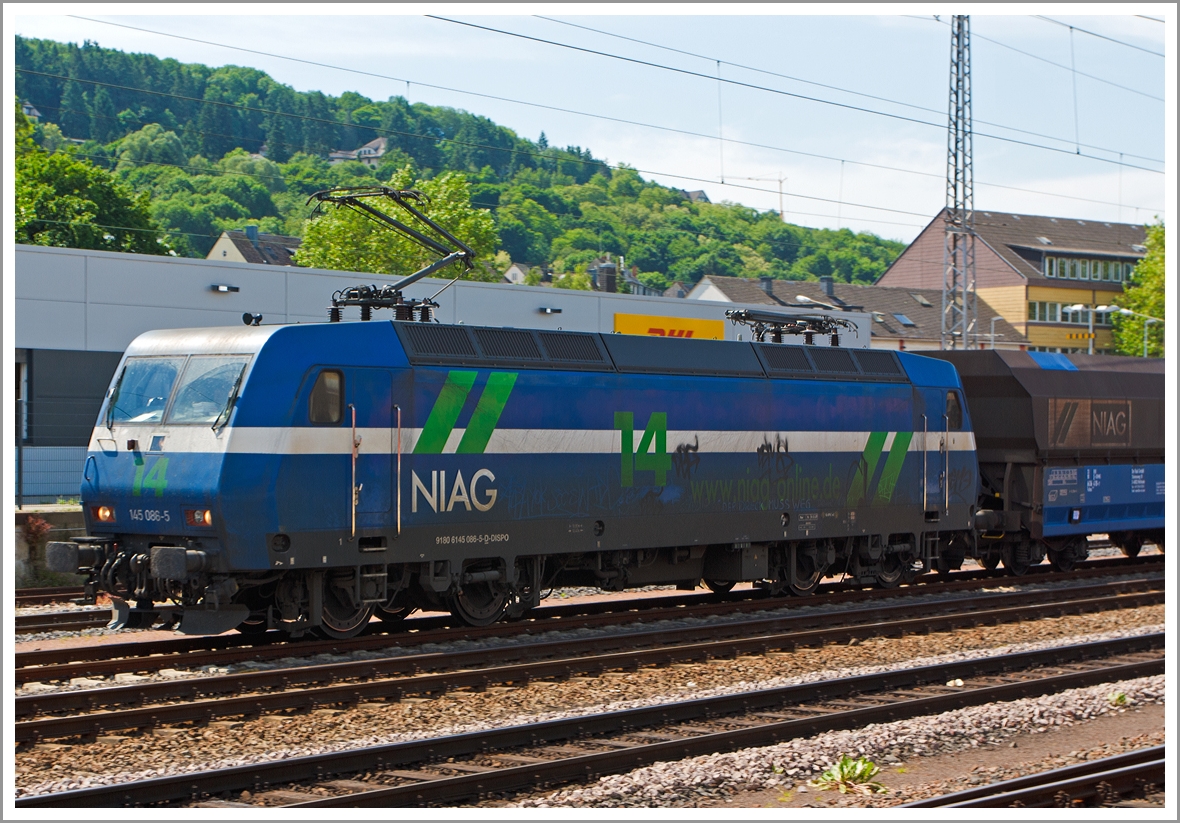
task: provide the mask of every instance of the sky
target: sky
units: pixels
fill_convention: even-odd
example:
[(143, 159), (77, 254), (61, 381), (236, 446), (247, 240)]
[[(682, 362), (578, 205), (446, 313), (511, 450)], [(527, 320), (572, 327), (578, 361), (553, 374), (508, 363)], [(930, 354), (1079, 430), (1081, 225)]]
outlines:
[[(600, 159), (637, 168), (644, 178), (767, 211), (782, 208), (788, 221), (810, 226), (866, 231), (909, 242), (945, 203), (950, 30), (946, 7), (882, 6), (674, 6), (462, 5), (334, 6), (330, 17), (319, 13), (325, 6), (172, 5), (146, 16), (141, 5), (4, 5), (5, 34), (103, 46), (216, 66), (231, 64), (257, 68), (300, 91), (357, 92), (377, 101), (394, 96), (476, 112), (535, 141), (543, 131), (551, 145), (587, 147)], [(1141, 223), (1166, 215), (1165, 161), (1174, 142), (1174, 107), (1163, 52), (1175, 29), (1174, 6), (985, 6), (971, 17), (975, 209)]]

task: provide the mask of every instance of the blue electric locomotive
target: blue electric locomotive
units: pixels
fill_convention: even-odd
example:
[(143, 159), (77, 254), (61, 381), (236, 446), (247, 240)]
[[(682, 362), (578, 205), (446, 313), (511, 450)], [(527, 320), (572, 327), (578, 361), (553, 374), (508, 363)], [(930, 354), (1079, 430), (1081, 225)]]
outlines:
[(654, 584), (709, 585), (721, 591), (742, 580), (805, 595), (829, 572), (892, 587), (927, 569), (956, 567), (970, 551), (979, 477), (973, 436), (958, 374), (947, 362), (892, 352), (760, 343), (670, 339), (387, 321), (149, 332), (133, 341), (117, 372), (90, 443), (81, 492), (90, 538), (53, 547), (56, 567), (92, 569), (93, 584), (133, 600), (135, 610), (171, 613), (188, 632), (282, 628), (296, 635), (311, 628), (338, 638), (360, 631), (374, 613), (394, 620), (416, 607), (449, 609), (471, 624), (487, 623), (536, 605), (545, 587), (579, 583), (615, 589)]
[[(555, 585), (591, 585), (613, 590), (660, 583), (725, 591), (741, 580), (803, 596), (832, 572), (862, 583), (896, 586), (925, 571), (957, 569), (966, 557), (1019, 574), (1046, 556), (1062, 570), (1086, 555), (1086, 534), (1104, 530), (1129, 554), (1163, 538), (1163, 367), (1016, 353), (967, 352), (930, 357), (836, 347), (840, 319), (736, 311), (730, 316), (755, 328), (753, 342), (733, 342), (431, 324), (433, 301), (405, 300), (400, 289), (454, 262), (471, 268), (474, 252), (420, 212), (421, 193), (377, 187), (318, 192), (312, 199), (361, 212), (443, 257), (395, 285), (343, 290), (333, 297), (329, 320), (340, 321), (343, 307), (392, 309), (394, 321), (261, 327), (250, 314), (245, 328), (148, 332), (132, 342), (116, 373), (89, 445), (81, 491), (89, 537), (47, 546), (51, 569), (88, 572), (87, 592), (110, 591), (124, 625), (163, 617), (189, 633), (282, 629), (296, 637), (310, 630), (341, 639), (359, 633), (374, 615), (394, 622), (416, 608), (447, 609), (474, 626), (521, 614)], [(783, 334), (832, 334), (833, 347), (782, 345)], [(369, 204), (372, 197), (394, 202), (420, 227), (408, 226)], [(968, 408), (983, 420), (978, 453)]]

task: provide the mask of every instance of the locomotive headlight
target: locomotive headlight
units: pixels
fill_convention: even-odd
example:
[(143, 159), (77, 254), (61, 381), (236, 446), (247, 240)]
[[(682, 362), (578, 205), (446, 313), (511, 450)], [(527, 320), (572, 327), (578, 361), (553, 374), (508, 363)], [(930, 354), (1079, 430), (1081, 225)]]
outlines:
[(113, 523), (115, 520), (114, 510), (109, 506), (103, 505), (101, 506), (92, 507), (92, 516), (98, 521), (104, 523)]
[(198, 527), (211, 527), (213, 522), (211, 510), (206, 509), (202, 510), (185, 510), (185, 517), (187, 525)]

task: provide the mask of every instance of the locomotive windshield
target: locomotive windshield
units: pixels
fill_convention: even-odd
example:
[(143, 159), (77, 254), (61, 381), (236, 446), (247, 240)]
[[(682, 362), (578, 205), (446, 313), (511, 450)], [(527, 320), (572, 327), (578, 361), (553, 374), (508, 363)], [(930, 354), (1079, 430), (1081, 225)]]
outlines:
[(195, 356), (190, 359), (178, 389), (176, 399), (168, 416), (168, 423), (215, 423), (227, 408), (236, 390), (240, 378), (248, 360), (246, 356)]
[(233, 400), (249, 357), (245, 355), (190, 356), (189, 358), (173, 357), (129, 357), (112, 393), (106, 416), (107, 427), (117, 423), (158, 423), (164, 421), (170, 397), (176, 395), (167, 416), (167, 423), (216, 423), (227, 410)]
[(127, 361), (123, 371), (112, 393), (106, 416), (106, 424), (160, 422), (163, 418), (164, 410), (184, 361), (184, 357), (130, 357)]

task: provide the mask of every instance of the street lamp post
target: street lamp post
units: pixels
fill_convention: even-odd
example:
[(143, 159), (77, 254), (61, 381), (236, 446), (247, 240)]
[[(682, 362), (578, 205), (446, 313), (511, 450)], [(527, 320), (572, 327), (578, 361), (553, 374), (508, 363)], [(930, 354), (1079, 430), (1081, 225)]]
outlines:
[(1159, 322), (1156, 318), (1146, 318), (1144, 324), (1143, 351), (1143, 356), (1145, 359), (1148, 355), (1148, 332), (1149, 324)]
[(1088, 351), (1089, 354), (1094, 354), (1094, 317), (1096, 313), (1110, 311), (1118, 307), (1105, 305), (1097, 306), (1092, 308), (1083, 304), (1075, 304), (1064, 308), (1064, 311), (1073, 312), (1088, 311), (1088, 338), (1089, 342)]
[(1128, 316), (1136, 316), (1144, 319), (1143, 358), (1148, 357), (1148, 328), (1151, 323), (1160, 323), (1164, 322), (1161, 318), (1157, 318), (1113, 305), (1106, 308), (1121, 315)]

